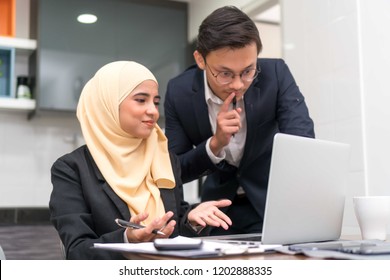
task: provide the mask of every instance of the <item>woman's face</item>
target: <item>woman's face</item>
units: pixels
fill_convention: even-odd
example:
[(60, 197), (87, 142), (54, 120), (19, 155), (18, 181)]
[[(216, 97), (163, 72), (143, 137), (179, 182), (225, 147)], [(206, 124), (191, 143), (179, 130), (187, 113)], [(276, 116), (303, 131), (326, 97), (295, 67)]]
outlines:
[(121, 103), (119, 107), (119, 119), (121, 128), (126, 132), (135, 137), (142, 138), (147, 138), (151, 133), (159, 117), (158, 106), (161, 98), (158, 94), (158, 86), (156, 82), (151, 80), (146, 80), (137, 86)]

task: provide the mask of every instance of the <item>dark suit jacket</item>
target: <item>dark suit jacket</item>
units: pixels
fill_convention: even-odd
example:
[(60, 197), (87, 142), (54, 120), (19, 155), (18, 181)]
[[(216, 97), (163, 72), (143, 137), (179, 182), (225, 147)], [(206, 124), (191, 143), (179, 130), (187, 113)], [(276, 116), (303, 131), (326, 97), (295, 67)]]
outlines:
[[(225, 198), (233, 199), (239, 185), (244, 188), (249, 199), (259, 215), (263, 217), (266, 196), (273, 139), (274, 135), (279, 132), (309, 137), (314, 137), (314, 126), (307, 109), (304, 98), (296, 84), (293, 77), (284, 61), (280, 59), (257, 59), (262, 71), (248, 89), (244, 96), (247, 125), (247, 136), (243, 156), (239, 168), (229, 165), (225, 160), (215, 166), (211, 161), (206, 152), (205, 143), (212, 135), (212, 131), (205, 97), (203, 72), (194, 65), (168, 83), (164, 105), (166, 121), (165, 131), (168, 138), (169, 150), (179, 155), (181, 164), (183, 184), (208, 174), (202, 189), (202, 200)], [(252, 213), (248, 213), (249, 220)]]
[[(95, 163), (87, 147), (85, 145), (59, 158), (53, 165), (51, 170), (53, 189), (49, 204), (51, 215), (51, 221), (57, 230), (66, 250), (67, 259), (123, 259), (123, 256), (119, 253), (95, 249), (91, 249), (94, 243), (119, 243), (123, 242), (124, 229), (117, 226), (114, 220), (118, 218), (129, 220), (130, 214), (127, 204), (117, 196), (105, 180)], [(183, 200), (181, 181), (179, 175), (180, 166), (175, 156), (171, 158), (177, 186), (173, 189), (160, 189), (161, 195), (166, 211), (173, 211), (177, 225), (172, 237), (179, 233), (183, 235), (192, 236), (197, 235), (186, 223), (187, 213), (191, 207)]]

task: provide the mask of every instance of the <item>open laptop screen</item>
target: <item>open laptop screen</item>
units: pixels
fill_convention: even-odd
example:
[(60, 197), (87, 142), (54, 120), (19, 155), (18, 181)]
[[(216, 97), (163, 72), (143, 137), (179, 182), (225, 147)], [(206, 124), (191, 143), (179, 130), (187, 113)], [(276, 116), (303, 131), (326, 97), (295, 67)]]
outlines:
[(284, 134), (276, 134), (274, 139), (264, 220), (262, 238), (262, 244), (288, 244), (334, 240), (338, 239), (341, 234), (349, 160), (350, 145), (346, 144)]

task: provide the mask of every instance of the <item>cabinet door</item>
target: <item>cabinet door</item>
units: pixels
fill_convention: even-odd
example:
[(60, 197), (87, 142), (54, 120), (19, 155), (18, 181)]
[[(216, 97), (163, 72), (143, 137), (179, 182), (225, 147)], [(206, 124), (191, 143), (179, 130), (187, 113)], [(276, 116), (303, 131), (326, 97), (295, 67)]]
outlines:
[(8, 48), (0, 47), (0, 98), (5, 97), (14, 97), (14, 91), (13, 86), (14, 76), (13, 74), (14, 70), (15, 50), (11, 48)]
[[(100, 67), (109, 62), (117, 60), (133, 60), (141, 63), (148, 67), (156, 76), (160, 85), (160, 95), (164, 94), (168, 80), (182, 71), (186, 68), (187, 48), (187, 20), (186, 5), (182, 3), (170, 4), (145, 1), (115, 0), (40, 0), (38, 8), (38, 26), (37, 89), (38, 109), (48, 109), (72, 111), (76, 109), (79, 96), (84, 85)], [(78, 15), (85, 12), (92, 13), (99, 17), (95, 24), (80, 24), (76, 19)]]

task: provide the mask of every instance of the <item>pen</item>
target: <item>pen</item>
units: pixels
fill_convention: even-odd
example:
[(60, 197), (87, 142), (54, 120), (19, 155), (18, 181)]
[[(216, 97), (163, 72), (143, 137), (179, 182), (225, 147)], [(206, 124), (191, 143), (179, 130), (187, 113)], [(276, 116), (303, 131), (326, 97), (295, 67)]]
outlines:
[[(139, 229), (145, 228), (145, 226), (138, 224), (130, 222), (120, 219), (116, 218), (115, 221), (118, 226), (126, 228)], [(162, 232), (157, 230), (153, 230), (152, 233), (160, 235), (164, 235), (166, 234)]]
[(233, 106), (233, 110), (237, 109), (236, 108), (236, 104), (237, 102), (236, 97), (235, 95), (232, 101)]
[[(232, 101), (233, 109), (234, 110), (236, 110), (236, 104), (237, 102), (236, 97), (235, 95)], [(232, 134), (233, 138), (235, 135), (236, 134)]]

